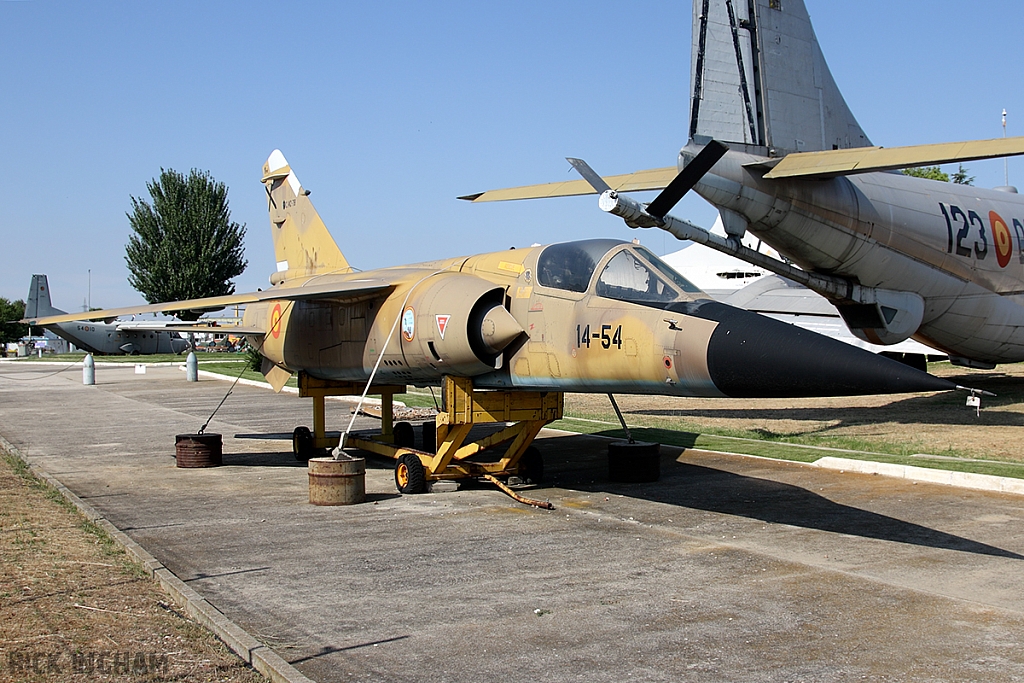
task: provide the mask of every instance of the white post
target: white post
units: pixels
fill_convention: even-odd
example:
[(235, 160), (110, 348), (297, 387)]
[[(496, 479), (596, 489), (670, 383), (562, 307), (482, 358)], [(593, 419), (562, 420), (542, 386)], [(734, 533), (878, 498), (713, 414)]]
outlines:
[(198, 382), (198, 362), (194, 351), (190, 351), (186, 360), (186, 367), (187, 381), (192, 382)]
[(83, 385), (95, 385), (95, 367), (93, 355), (90, 353), (85, 356), (83, 367)]

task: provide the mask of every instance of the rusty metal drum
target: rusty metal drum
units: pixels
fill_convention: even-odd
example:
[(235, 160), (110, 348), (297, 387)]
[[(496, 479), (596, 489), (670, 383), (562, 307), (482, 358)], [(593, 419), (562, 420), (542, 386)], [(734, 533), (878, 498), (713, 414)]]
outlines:
[(178, 434), (175, 438), (175, 445), (176, 465), (180, 468), (198, 468), (220, 466), (222, 462), (222, 435), (218, 433), (205, 433), (203, 434)]
[(365, 502), (365, 458), (336, 459), (329, 457), (311, 458), (308, 462), (309, 492), (309, 502), (315, 505), (328, 506), (349, 505)]

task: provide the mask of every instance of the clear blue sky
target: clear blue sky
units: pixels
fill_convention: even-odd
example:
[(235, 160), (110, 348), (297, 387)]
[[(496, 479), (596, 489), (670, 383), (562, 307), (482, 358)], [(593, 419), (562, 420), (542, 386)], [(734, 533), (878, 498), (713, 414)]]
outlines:
[[(582, 156), (603, 174), (672, 165), (687, 131), (691, 2), (587, 0), (494, 2), (69, 2), (0, 0), (0, 116), (5, 192), (0, 219), (0, 297), (24, 299), (32, 272), (48, 273), (56, 306), (78, 311), (86, 298), (89, 268), (93, 306), (113, 307), (142, 301), (128, 283), (124, 257), (130, 196), (147, 196), (145, 184), (164, 168), (206, 170), (229, 187), (232, 217), (247, 226), (248, 270), (235, 281), (239, 292), (265, 286), (274, 266), (263, 187), (258, 181), (262, 164), (274, 147), (282, 150), (351, 263), (366, 268), (577, 238), (636, 236), (617, 219), (600, 212), (593, 197), (483, 205), (456, 201), (457, 194), (567, 178), (566, 156)], [(1001, 136), (1000, 111), (1009, 110), (1009, 135), (1024, 135), (1021, 32), (1024, 6), (1010, 0), (806, 1), (836, 82), (874, 143), (892, 146)], [(688, 197), (674, 213), (710, 226), (715, 212), (698, 197)], [(1003, 161), (968, 164), (980, 186), (1003, 185)], [(643, 232), (639, 236), (660, 254), (679, 246), (661, 233)], [(1024, 161), (1010, 161), (1010, 182), (1024, 186)]]

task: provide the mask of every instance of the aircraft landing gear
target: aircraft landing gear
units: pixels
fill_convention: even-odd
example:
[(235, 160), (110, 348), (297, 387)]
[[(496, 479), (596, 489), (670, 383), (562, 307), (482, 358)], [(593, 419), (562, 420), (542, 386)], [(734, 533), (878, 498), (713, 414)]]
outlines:
[(415, 445), (415, 432), (411, 424), (403, 421), (394, 424), (393, 431), (394, 445), (398, 447), (411, 448)]
[(544, 476), (544, 465), (542, 456), (539, 450), (536, 446), (529, 446), (521, 457), (519, 465), (519, 476), (525, 484), (539, 485), (543, 482)]
[(292, 440), (293, 452), (297, 461), (306, 462), (312, 458), (315, 454), (314, 439), (310, 429), (304, 426), (299, 426), (293, 431)]

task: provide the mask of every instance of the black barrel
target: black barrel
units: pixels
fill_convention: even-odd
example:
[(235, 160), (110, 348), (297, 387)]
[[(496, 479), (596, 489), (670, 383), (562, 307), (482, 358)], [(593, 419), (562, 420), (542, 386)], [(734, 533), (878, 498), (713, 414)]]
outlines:
[(660, 477), (660, 444), (644, 442), (612, 441), (608, 447), (608, 464), (609, 480), (613, 482), (626, 483), (645, 483), (658, 481)]

